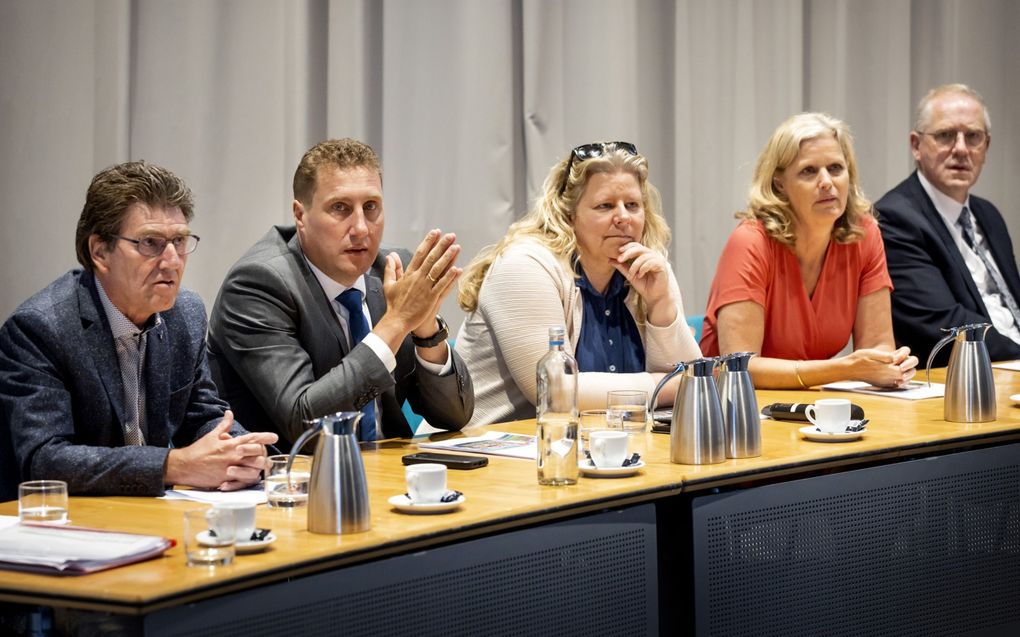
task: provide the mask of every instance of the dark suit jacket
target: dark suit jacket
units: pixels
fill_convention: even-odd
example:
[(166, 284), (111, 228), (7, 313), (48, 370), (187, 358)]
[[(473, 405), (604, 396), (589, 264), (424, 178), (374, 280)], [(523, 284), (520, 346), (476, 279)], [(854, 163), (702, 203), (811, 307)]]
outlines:
[[(899, 344), (908, 346), (924, 365), (933, 346), (944, 335), (939, 329), (973, 323), (990, 322), (986, 307), (962, 256), (943, 220), (922, 186), (915, 172), (876, 203), (890, 273), (895, 287), (892, 296), (892, 313), (895, 336)], [(1006, 225), (996, 207), (986, 200), (970, 195), (970, 204), (973, 215), (1013, 297), (1020, 302), (1020, 276)], [(986, 342), (992, 360), (1020, 359), (1020, 345), (991, 328), (987, 333)], [(946, 366), (951, 348), (947, 346), (939, 354), (934, 365)]]
[[(384, 437), (408, 437), (412, 432), (400, 409), (406, 397), (415, 411), (437, 427), (453, 430), (463, 427), (472, 415), (474, 403), (473, 388), (464, 362), (453, 352), (453, 373), (440, 377), (418, 366), (410, 337), (406, 337), (396, 357), (397, 366), (391, 375), (372, 350), (364, 344), (349, 348), (333, 308), (303, 256), (294, 226), (275, 226), (231, 268), (221, 288), (211, 314), (208, 348), (214, 381), (247, 429), (273, 431), (291, 443), (306, 429), (303, 421), (342, 410), (358, 410), (378, 396), (382, 410), (381, 427)], [(380, 255), (368, 276), (366, 299), (374, 325), (387, 310), (379, 276), (385, 259)]]
[[(123, 446), (123, 387), (112, 334), (92, 274), (76, 269), (64, 275), (20, 306), (0, 329), (0, 455), (0, 500), (16, 497), (17, 482), (30, 479), (58, 479), (67, 481), (71, 494), (161, 495), (164, 491), (163, 472), (170, 446), (185, 447), (212, 429), (225, 412), (226, 404), (218, 398), (208, 370), (204, 344), (206, 322), (204, 306), (196, 294), (182, 289), (174, 307), (160, 315), (163, 322), (152, 329), (147, 339), (145, 367), (147, 446)], [(233, 433), (245, 433), (238, 425)]]

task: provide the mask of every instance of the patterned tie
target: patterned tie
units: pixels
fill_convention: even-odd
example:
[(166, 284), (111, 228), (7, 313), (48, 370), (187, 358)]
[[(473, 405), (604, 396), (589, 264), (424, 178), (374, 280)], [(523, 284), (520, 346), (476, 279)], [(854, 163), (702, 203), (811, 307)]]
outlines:
[(145, 444), (143, 429), (145, 421), (144, 365), (146, 341), (146, 332), (119, 337), (115, 343), (123, 385), (125, 416), (124, 429), (123, 433), (125, 446), (139, 446)]
[[(347, 310), (349, 331), (351, 337), (352, 347), (363, 340), (370, 331), (369, 325), (362, 307), (362, 292), (355, 288), (348, 288), (335, 299)], [(359, 426), (359, 439), (365, 441), (375, 440), (375, 400), (370, 400), (361, 410), (364, 414)]]
[(1020, 311), (1002, 276), (994, 265), (992, 257), (985, 244), (977, 245), (972, 214), (968, 207), (964, 206), (958, 221), (961, 227), (965, 241), (978, 256), (983, 263), (991, 278), (992, 283), (990, 292), (999, 294), (1012, 314), (1016, 323), (1020, 326)]

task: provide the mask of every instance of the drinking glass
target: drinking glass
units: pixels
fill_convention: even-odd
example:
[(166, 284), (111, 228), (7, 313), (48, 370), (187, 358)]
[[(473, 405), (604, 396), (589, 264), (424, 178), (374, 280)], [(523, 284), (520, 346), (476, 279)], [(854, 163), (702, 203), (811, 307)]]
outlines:
[(646, 432), (648, 420), (648, 392), (636, 390), (614, 390), (607, 393), (607, 410), (622, 413), (622, 429), (632, 434)]
[(184, 516), (184, 531), (183, 542), (188, 566), (203, 566), (207, 567), (224, 566), (231, 564), (235, 554), (235, 532), (233, 511), (228, 509), (207, 508), (185, 511)]
[[(594, 409), (590, 410), (585, 410), (580, 412), (580, 432), (582, 448), (582, 453), (589, 448), (588, 443), (592, 432), (601, 430), (614, 429), (618, 430), (622, 429), (622, 412), (612, 410), (600, 409)], [(584, 461), (584, 455), (580, 458)]]
[(67, 483), (59, 480), (39, 480), (23, 482), (19, 486), (19, 517), (21, 522), (56, 524), (65, 524), (68, 520), (68, 496)]
[(296, 455), (288, 478), (287, 470), (288, 454), (268, 456), (264, 483), (269, 507), (288, 508), (307, 506), (312, 457), (307, 455)]

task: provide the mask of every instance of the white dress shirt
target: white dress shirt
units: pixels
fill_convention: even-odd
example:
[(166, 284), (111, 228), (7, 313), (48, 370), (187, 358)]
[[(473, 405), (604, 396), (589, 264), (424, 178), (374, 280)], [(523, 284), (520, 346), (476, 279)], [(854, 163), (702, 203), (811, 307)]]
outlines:
[[(917, 176), (923, 188), (933, 203), (942, 218), (961, 253), (988, 311), (991, 322), (998, 332), (1020, 344), (1020, 328), (996, 287), (993, 279), (979, 255), (967, 243), (959, 226), (958, 221), (964, 207), (969, 207), (969, 196), (965, 203), (958, 202), (935, 188), (919, 170)], [(982, 246), (991, 254), (982, 231), (975, 218), (974, 226), (975, 248)], [(997, 265), (992, 258), (992, 265), (1002, 277)]]
[[(359, 277), (352, 286), (346, 286), (332, 279), (320, 270), (306, 258), (307, 263), (327, 296), (331, 301), (331, 306), (340, 323), (349, 345), (353, 348), (349, 331), (348, 316), (347, 310), (335, 299), (350, 287), (358, 289), (362, 294), (362, 309), (369, 327), (374, 326), (368, 309), (365, 276)], [(370, 347), (389, 372), (393, 372), (396, 366), (395, 356), (386, 343), (372, 331), (361, 341)], [(424, 360), (416, 353), (416, 359), (426, 370), (437, 375), (444, 375), (452, 371), (452, 357), (448, 347), (446, 362), (441, 365)]]

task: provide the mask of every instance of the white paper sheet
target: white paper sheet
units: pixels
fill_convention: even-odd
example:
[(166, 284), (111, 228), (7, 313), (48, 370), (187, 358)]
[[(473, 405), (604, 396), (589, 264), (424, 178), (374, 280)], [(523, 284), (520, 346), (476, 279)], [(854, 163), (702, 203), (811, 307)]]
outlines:
[(993, 369), (994, 368), (1012, 371), (1020, 371), (1020, 361), (1006, 361), (1002, 362), (997, 362), (992, 364)]
[(925, 381), (910, 381), (904, 389), (891, 389), (874, 386), (866, 382), (858, 381), (845, 381), (830, 383), (822, 386), (823, 389), (835, 390), (910, 400), (918, 400), (945, 396), (945, 384), (931, 383), (930, 387)]
[(258, 505), (268, 502), (263, 486), (260, 482), (256, 487), (232, 492), (194, 490), (168, 490), (160, 499), (187, 500), (211, 504), (215, 504), (227, 502), (238, 502)]

